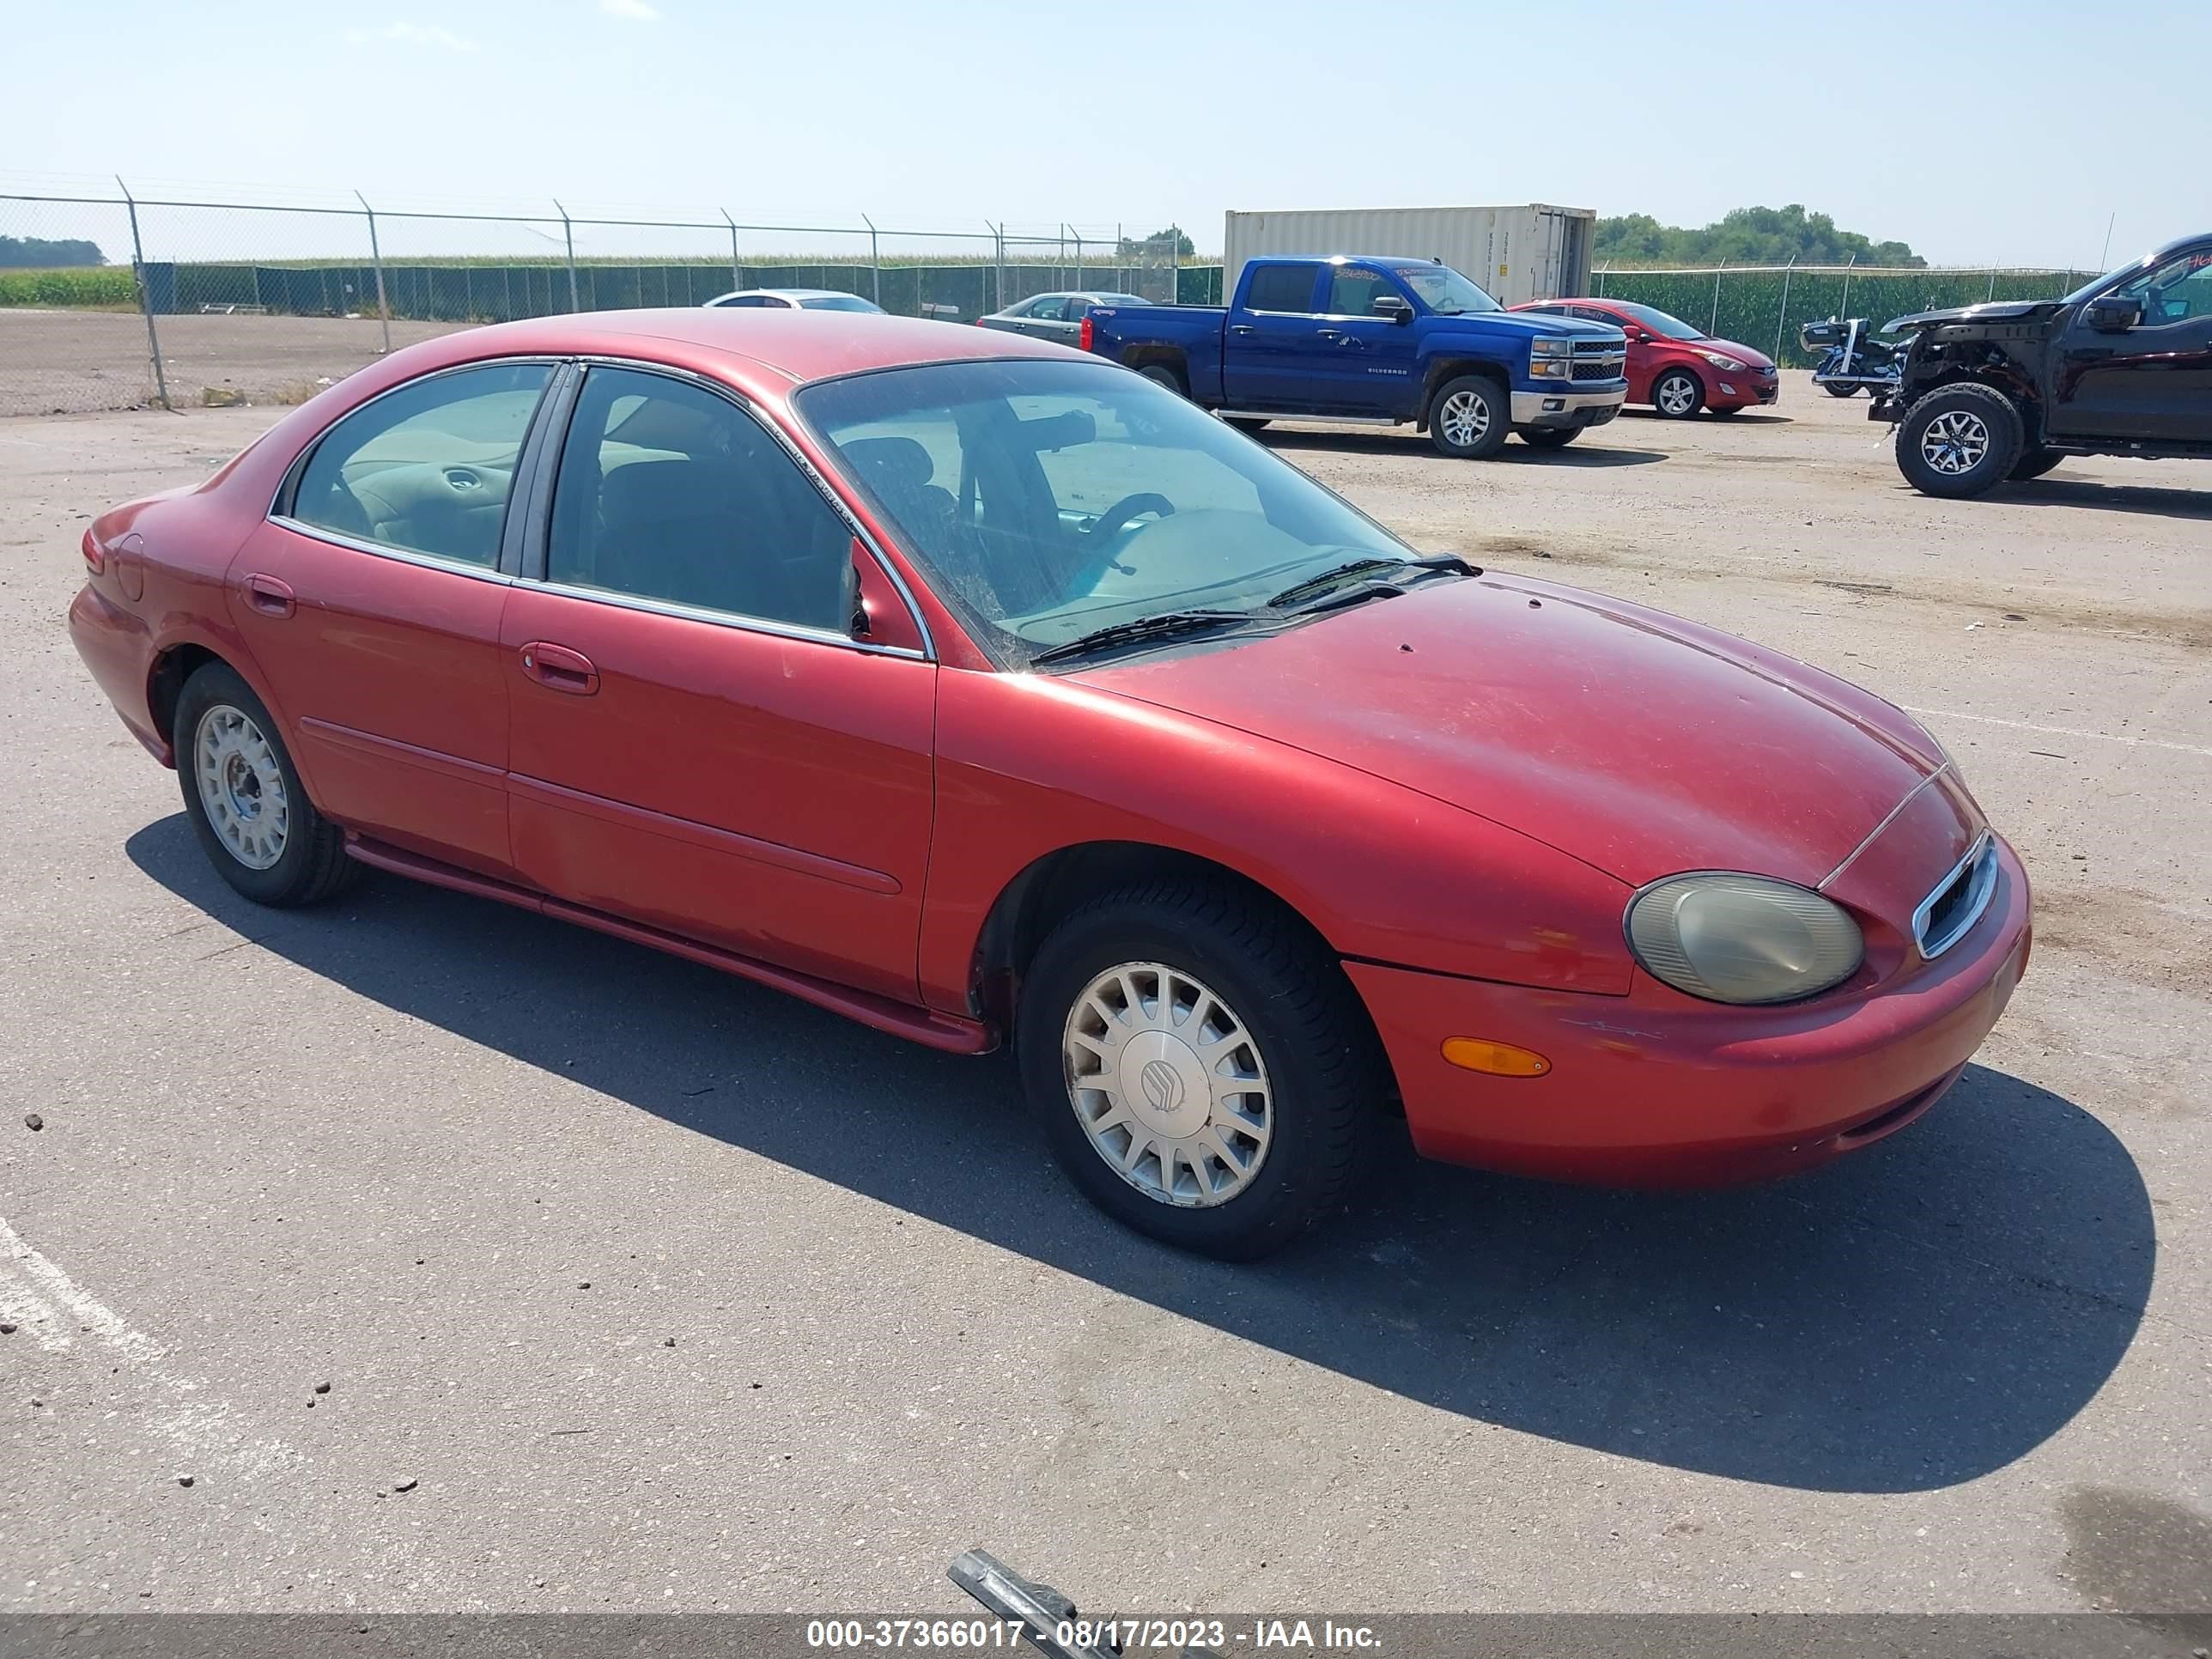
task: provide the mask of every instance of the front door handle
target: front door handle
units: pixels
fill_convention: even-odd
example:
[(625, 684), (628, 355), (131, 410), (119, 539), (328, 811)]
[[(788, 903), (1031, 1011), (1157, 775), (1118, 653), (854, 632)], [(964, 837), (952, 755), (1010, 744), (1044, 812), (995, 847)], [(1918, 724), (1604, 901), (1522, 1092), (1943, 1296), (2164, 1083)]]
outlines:
[(296, 604), (295, 592), (289, 585), (273, 576), (255, 573), (244, 577), (241, 586), (246, 603), (257, 611), (276, 617), (289, 617), (295, 613)]
[(521, 647), (520, 661), (525, 675), (547, 688), (573, 695), (587, 696), (596, 694), (601, 682), (598, 670), (587, 657), (568, 647), (545, 641), (532, 641)]
[(1230, 332), (1242, 336), (1248, 336), (1255, 332), (1255, 325), (1238, 324), (1231, 325)]

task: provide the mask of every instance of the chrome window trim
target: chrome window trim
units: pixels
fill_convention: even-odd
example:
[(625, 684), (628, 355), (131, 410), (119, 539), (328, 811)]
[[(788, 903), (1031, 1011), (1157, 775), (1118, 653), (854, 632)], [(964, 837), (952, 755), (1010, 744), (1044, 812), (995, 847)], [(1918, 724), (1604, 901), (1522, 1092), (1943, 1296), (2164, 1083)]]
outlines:
[(575, 584), (521, 577), (514, 579), (516, 586), (557, 596), (611, 605), (623, 609), (808, 643), (839, 646), (860, 653), (926, 661), (935, 660), (924, 651), (856, 640), (834, 629), (819, 629), (642, 596), (633, 595)]
[[(928, 621), (900, 571), (826, 477), (775, 420), (744, 393), (724, 382), (678, 366), (617, 356), (583, 354), (572, 360), (581, 363), (653, 374), (694, 385), (734, 404), (771, 436), (858, 542), (865, 547), (902, 599), (922, 642), (921, 648), (885, 646), (856, 640), (848, 635), (668, 601), (641, 598), (543, 579), (517, 578), (532, 587), (639, 610), (810, 641), (839, 643), (867, 653), (938, 660), (938, 655)], [(551, 455), (556, 489), (561, 453)], [(560, 434), (563, 449), (568, 434)]]
[(493, 565), (481, 565), (396, 546), (364, 540), (285, 515), (272, 514), (265, 520), (268, 523), (310, 539), (351, 550), (420, 567), (483, 580), (511, 586), (516, 579)]
[[(1940, 957), (1966, 936), (1986, 911), (1995, 890), (1999, 865), (1994, 836), (1984, 828), (1966, 854), (1938, 881), (1912, 915), (1912, 932), (1921, 958), (1929, 961)], [(1939, 941), (1929, 941), (1926, 932), (1931, 913), (1940, 896), (1969, 870), (1972, 871), (1966, 903), (1960, 919)]]
[[(535, 434), (535, 425), (561, 364), (569, 359), (557, 354), (533, 352), (483, 358), (451, 364), (409, 378), (378, 392), (328, 422), (309, 439), (285, 467), (263, 516), (272, 523), (283, 520), (296, 525), (289, 514), (279, 514), (278, 507), (295, 486), (313, 455), (335, 430), (388, 397), (442, 377), (488, 368), (544, 364), (550, 371), (517, 453), (517, 467)], [(358, 547), (364, 544), (356, 539), (342, 539), (340, 544)], [(319, 526), (313, 532), (318, 535), (339, 533), (321, 532)]]

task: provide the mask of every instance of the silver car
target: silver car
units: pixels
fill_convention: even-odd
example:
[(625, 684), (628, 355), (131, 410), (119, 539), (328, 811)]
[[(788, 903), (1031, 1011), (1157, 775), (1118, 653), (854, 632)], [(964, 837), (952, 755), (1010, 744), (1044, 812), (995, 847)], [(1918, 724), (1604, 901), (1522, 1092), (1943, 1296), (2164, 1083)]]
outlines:
[(810, 289), (759, 289), (731, 292), (705, 302), (706, 306), (755, 308), (787, 308), (836, 311), (883, 314), (882, 308), (867, 299), (847, 292)]
[(1136, 295), (1116, 292), (1085, 290), (1041, 294), (1014, 303), (999, 312), (976, 319), (981, 326), (1029, 335), (1073, 345), (1078, 342), (1082, 320), (1093, 306), (1146, 305), (1152, 302)]

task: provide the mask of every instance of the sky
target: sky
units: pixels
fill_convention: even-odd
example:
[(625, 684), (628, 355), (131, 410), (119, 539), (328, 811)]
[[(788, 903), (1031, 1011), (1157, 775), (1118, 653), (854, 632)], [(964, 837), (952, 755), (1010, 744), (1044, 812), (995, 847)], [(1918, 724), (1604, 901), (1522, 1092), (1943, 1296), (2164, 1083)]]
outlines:
[[(0, 191), (107, 185), (120, 173), (138, 195), (337, 204), (550, 210), (775, 224), (983, 231), (987, 222), (1048, 235), (1065, 221), (1095, 238), (1181, 223), (1205, 252), (1219, 250), (1223, 210), (1547, 202), (1702, 225), (1736, 205), (1801, 202), (1878, 240), (1899, 238), (1936, 263), (2096, 265), (2111, 232), (2110, 260), (2212, 223), (2212, 0), (1924, 4), (1541, 3), (1000, 3), (1000, 0), (280, 0), (0, 1), (0, 83), (7, 105)], [(34, 224), (0, 201), (0, 234), (58, 234), (52, 215)], [(821, 235), (753, 236), (752, 247), (836, 248)], [(230, 249), (181, 246), (149, 257), (209, 257)]]

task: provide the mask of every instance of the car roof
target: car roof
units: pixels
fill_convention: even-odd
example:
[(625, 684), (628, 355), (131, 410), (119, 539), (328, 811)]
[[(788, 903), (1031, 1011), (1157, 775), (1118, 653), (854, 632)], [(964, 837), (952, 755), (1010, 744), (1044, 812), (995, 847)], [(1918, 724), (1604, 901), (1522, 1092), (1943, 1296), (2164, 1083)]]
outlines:
[(732, 380), (762, 391), (780, 381), (778, 390), (854, 372), (926, 363), (1016, 357), (1048, 357), (1096, 362), (1098, 358), (1049, 342), (1002, 331), (956, 326), (944, 322), (864, 313), (699, 307), (571, 313), (463, 330), (392, 354), (386, 365), (408, 362), (416, 374), (451, 363), (512, 355), (633, 355), (678, 366), (728, 370)]

